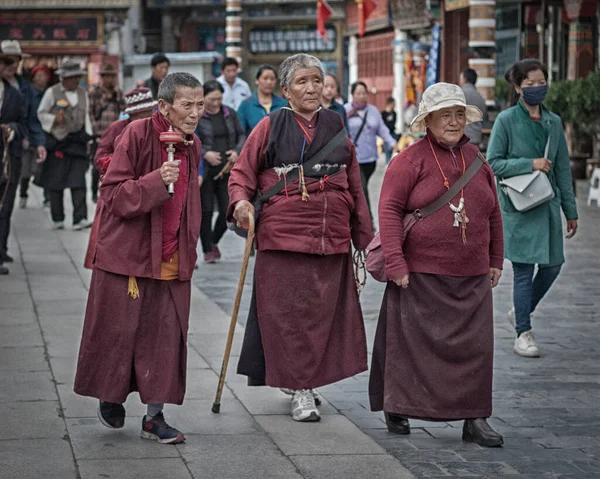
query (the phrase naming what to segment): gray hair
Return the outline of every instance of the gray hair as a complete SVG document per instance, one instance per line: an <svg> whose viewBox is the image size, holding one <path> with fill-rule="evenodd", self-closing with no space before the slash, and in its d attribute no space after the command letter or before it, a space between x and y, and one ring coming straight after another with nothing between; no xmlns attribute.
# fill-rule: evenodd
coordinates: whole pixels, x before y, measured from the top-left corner
<svg viewBox="0 0 600 479"><path fill-rule="evenodd" d="M279 71L280 83L282 87L290 88L293 75L296 70L303 68L315 68L319 69L321 75L321 79L324 80L325 72L321 62L319 59L311 55L300 53L286 58L282 63Z"/></svg>
<svg viewBox="0 0 600 479"><path fill-rule="evenodd" d="M175 99L177 89L182 87L197 88L201 88L202 86L201 82L194 76L188 73L182 72L178 72L169 74L163 79L159 86L157 98L158 100L162 99L168 103L173 104Z"/></svg>

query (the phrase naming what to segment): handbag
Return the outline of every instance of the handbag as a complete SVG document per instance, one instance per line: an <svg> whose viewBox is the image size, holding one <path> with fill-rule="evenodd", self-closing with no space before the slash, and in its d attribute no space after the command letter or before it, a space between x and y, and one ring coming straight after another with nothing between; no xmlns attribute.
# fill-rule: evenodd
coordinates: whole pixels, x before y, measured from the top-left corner
<svg viewBox="0 0 600 479"><path fill-rule="evenodd" d="M464 188L486 161L482 154L478 153L477 158L481 161L473 161L469 167L461 177L440 197L434 202L421 209L417 209L410 213L405 214L402 220L402 224L405 242L409 232L416 223L437 211L448 203L457 195L460 190ZM378 232L366 249L366 269L376 281L383 282L387 282L391 279L387 277L384 252L381 243L380 233Z"/></svg>
<svg viewBox="0 0 600 479"><path fill-rule="evenodd" d="M255 226L258 224L259 214L262 207L269 199L284 189L285 185L294 182L299 176L299 170L295 169L288 173L286 178L281 180L267 191L264 194L257 190L251 202L254 207ZM307 171L320 162L325 158L338 146L347 138L347 133L344 127L343 129L309 160L302 165ZM239 236L245 238L247 237L247 231L244 227L237 226L236 222L228 222L228 228L233 231Z"/></svg>
<svg viewBox="0 0 600 479"><path fill-rule="evenodd" d="M525 212L535 208L551 200L555 195L548 176L538 169L532 173L528 174L520 175L501 180L500 183L504 192L509 198L515 209L520 212Z"/></svg>
<svg viewBox="0 0 600 479"><path fill-rule="evenodd" d="M525 212L535 208L540 205L549 201L555 197L554 191L547 175L539 170L537 170L532 173L516 176L509 178L503 179L499 182L503 191L509 198L515 209L520 212ZM550 141L549 136L546 146L544 158L548 157Z"/></svg>

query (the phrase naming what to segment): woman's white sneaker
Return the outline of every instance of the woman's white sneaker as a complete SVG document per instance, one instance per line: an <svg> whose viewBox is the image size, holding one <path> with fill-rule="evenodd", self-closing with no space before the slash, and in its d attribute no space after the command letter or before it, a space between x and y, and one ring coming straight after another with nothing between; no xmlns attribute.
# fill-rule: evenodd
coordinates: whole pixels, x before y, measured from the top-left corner
<svg viewBox="0 0 600 479"><path fill-rule="evenodd" d="M523 333L515 340L514 351L517 354L524 357L539 357L540 353L538 348L534 340L534 335L532 331L528 331Z"/></svg>
<svg viewBox="0 0 600 479"><path fill-rule="evenodd" d="M515 309L514 307L508 312L507 317L508 321L512 326L514 329L516 326L516 322Z"/></svg>
<svg viewBox="0 0 600 479"><path fill-rule="evenodd" d="M320 413L317 408L312 390L308 390L294 390L291 403L291 411L292 417L295 421L304 422L313 422L320 421L321 417Z"/></svg>

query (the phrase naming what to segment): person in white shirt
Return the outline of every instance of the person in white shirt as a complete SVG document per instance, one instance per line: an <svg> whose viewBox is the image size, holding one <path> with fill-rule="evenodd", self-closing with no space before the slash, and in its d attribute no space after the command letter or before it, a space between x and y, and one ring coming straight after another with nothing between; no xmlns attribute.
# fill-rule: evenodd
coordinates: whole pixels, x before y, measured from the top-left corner
<svg viewBox="0 0 600 479"><path fill-rule="evenodd" d="M51 213L55 229L64 229L64 217L63 190L70 187L73 204L73 229L78 230L90 227L91 223L87 218L86 187L85 174L89 165L87 149L92 136L92 125L89 113L89 103L87 91L78 84L86 73L75 61L67 60L59 70L61 82L45 91L38 109L38 117L43 129L47 134L46 140L47 158L43 165L42 180L43 186L49 190Z"/></svg>
<svg viewBox="0 0 600 479"><path fill-rule="evenodd" d="M233 58L228 57L224 59L222 66L222 75L217 78L217 81L224 87L223 104L237 111L237 110L242 102L251 96L251 91L248 83L238 77L239 68L239 64L237 60Z"/></svg>

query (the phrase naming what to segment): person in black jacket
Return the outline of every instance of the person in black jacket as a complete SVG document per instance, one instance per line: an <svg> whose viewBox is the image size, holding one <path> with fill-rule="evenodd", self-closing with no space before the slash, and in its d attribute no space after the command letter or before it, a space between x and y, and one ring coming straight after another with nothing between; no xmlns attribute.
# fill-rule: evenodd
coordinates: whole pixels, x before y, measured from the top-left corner
<svg viewBox="0 0 600 479"><path fill-rule="evenodd" d="M152 91L153 98L156 100L158 95L158 91L161 81L167 76L170 65L170 62L166 55L157 52L151 59L151 66L152 72L151 77L144 81L141 86L148 88Z"/></svg>
<svg viewBox="0 0 600 479"><path fill-rule="evenodd" d="M221 254L217 244L227 230L226 219L226 213L229 201L228 190L229 171L237 159L239 154L246 139L246 135L235 111L222 104L224 90L221 84L214 79L204 84L205 111L199 121L197 133L202 142L203 178L201 189L202 217L200 237L204 254L204 262L213 263L220 259ZM212 222L215 196L217 200L219 211L219 215L213 228Z"/></svg>
<svg viewBox="0 0 600 479"><path fill-rule="evenodd" d="M27 138L27 125L24 99L19 91L1 77L7 64L13 64L13 59L0 52L0 275L6 275L10 272L4 265L7 255L7 246L10 227L10 221L14 206L17 189L20 179L22 164L23 140Z"/></svg>

